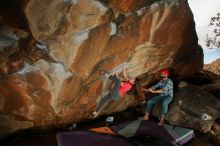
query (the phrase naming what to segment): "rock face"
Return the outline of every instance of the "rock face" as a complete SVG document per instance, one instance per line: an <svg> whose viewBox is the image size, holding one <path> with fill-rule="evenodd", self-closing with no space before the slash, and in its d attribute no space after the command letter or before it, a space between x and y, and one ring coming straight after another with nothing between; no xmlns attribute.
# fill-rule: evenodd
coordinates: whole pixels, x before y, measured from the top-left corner
<svg viewBox="0 0 220 146"><path fill-rule="evenodd" d="M216 59L216 60L209 64L204 65L203 71L207 74L204 74L209 77L211 79L211 83L203 85L202 88L204 89L219 99L220 99L220 59Z"/></svg>
<svg viewBox="0 0 220 146"><path fill-rule="evenodd" d="M203 69L206 70L211 71L211 72L216 74L216 75L220 76L220 58L218 59L216 59L216 60L209 64L205 64Z"/></svg>
<svg viewBox="0 0 220 146"><path fill-rule="evenodd" d="M126 62L129 64L127 70L133 77L143 77L147 78L149 74L153 75L163 68L170 68L179 79L192 74L203 67L203 55L201 47L198 45L193 16L187 1L177 0L159 0L155 1L145 0L129 0L125 1L107 0L102 1L92 0L65 0L43 1L35 0L19 1L9 0L1 2L0 41L0 73L1 77L0 82L0 136L21 129L36 127L45 127L55 125L77 122L88 119L92 112L95 108L100 97L103 92L103 83L99 77L99 70L104 69L110 71L114 68ZM137 104L136 95L132 93L106 107L101 114L116 112L123 110L130 106ZM145 85L150 83L156 78L151 76L151 80L146 81Z"/></svg>

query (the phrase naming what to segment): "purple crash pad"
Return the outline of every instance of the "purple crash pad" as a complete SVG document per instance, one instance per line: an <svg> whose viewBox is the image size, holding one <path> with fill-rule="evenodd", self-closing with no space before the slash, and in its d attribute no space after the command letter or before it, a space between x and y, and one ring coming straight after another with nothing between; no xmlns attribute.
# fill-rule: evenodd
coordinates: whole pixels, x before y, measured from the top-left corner
<svg viewBox="0 0 220 146"><path fill-rule="evenodd" d="M148 135L152 136L157 137L170 142L175 140L163 126L158 126L156 122L152 121L148 121L143 120L140 124L138 128L137 128L135 133L134 136L137 136ZM132 121L128 122L127 122L120 124L117 125L117 124L110 127L116 132L118 132L124 128L130 128L125 126L129 125L131 122Z"/></svg>
<svg viewBox="0 0 220 146"><path fill-rule="evenodd" d="M71 131L67 132L61 132L57 134L57 138L58 146L133 146L132 144L128 142L124 139L120 137L116 136L111 136L95 133L84 131Z"/></svg>
<svg viewBox="0 0 220 146"><path fill-rule="evenodd" d="M131 137L133 137L147 135L159 138L166 141L171 143L175 145L182 145L186 143L194 137L194 133L193 130L185 128L173 126L172 125L164 124L163 126L159 126L155 121L147 120L148 121L144 120L140 121L141 120L135 120L133 121L128 121L123 123L117 124L110 126L112 130L120 135L121 135L128 138Z"/></svg>

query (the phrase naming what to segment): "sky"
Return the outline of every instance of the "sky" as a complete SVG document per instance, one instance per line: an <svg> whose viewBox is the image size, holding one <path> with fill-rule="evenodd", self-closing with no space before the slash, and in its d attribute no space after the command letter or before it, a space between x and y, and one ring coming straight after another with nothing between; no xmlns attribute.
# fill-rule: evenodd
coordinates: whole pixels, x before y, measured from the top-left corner
<svg viewBox="0 0 220 146"><path fill-rule="evenodd" d="M213 35L211 27L208 26L210 21L210 18L214 16L216 16L217 13L220 12L220 0L188 0L189 5L192 11L194 16L194 20L196 24L196 29L199 40L199 44L203 47L204 51L204 60L205 64L210 63L214 60L218 58L220 58L220 50L216 50L212 49L211 51L210 49L208 50L206 49L205 44L206 34L209 34L209 36L213 36Z"/></svg>

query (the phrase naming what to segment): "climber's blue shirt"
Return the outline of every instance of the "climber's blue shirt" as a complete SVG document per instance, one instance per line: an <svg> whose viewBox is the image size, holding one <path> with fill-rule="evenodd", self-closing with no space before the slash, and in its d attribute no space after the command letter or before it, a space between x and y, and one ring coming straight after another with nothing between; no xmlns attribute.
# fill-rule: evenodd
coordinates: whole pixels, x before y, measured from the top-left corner
<svg viewBox="0 0 220 146"><path fill-rule="evenodd" d="M163 90L164 92L160 95L165 96L169 96L173 97L173 83L171 79L167 78L166 80L161 80L160 82L153 86L151 87L154 89L158 88Z"/></svg>

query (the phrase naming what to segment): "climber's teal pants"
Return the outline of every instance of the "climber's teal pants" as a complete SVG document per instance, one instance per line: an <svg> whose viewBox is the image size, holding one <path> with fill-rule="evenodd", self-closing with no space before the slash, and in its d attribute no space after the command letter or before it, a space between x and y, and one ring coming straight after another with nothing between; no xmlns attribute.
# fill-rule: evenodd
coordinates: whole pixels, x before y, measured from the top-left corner
<svg viewBox="0 0 220 146"><path fill-rule="evenodd" d="M148 99L146 110L147 113L151 113L151 111L153 107L156 103L162 102L162 107L161 116L165 116L167 114L168 110L168 106L171 101L172 101L173 97L171 96L164 96L158 95L160 96L157 96L149 100Z"/></svg>

